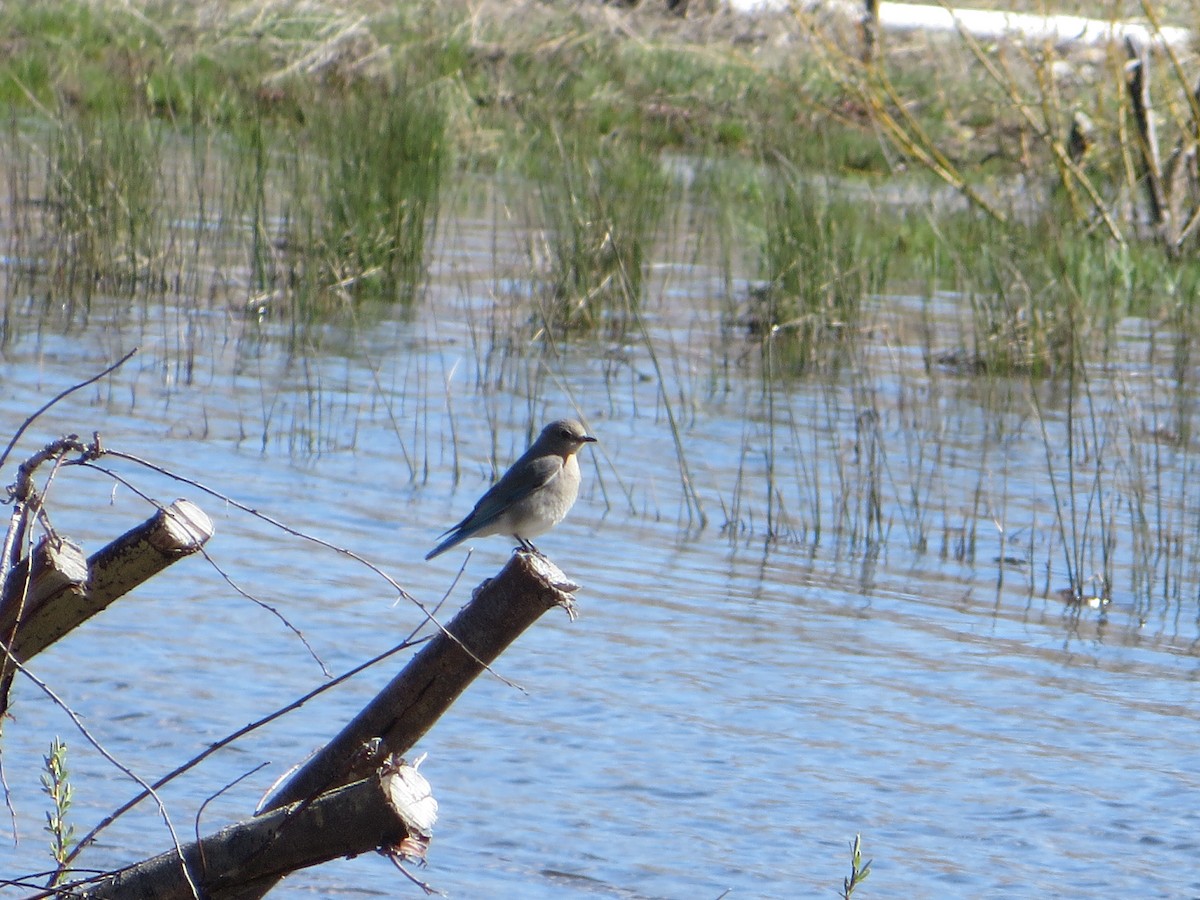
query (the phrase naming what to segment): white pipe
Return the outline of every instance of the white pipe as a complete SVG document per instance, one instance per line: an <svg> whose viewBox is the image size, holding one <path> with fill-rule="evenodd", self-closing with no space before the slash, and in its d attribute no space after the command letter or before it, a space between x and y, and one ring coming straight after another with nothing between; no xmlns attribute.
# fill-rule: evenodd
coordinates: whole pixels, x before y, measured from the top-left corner
<svg viewBox="0 0 1200 900"><path fill-rule="evenodd" d="M974 9L948 9L939 5L880 2L879 7L880 26L886 31L899 32L923 31L954 32L961 28L980 40L1021 37L1028 41L1092 45L1130 39L1139 47L1164 43L1174 48L1184 48L1193 38L1191 30L1182 27L1164 26L1160 31L1140 22L1104 20L1071 15L1045 15ZM830 3L796 3L792 0L725 0L730 7L741 12L785 11L795 5L810 9L836 8L849 16L862 16L863 4L840 0Z"/></svg>

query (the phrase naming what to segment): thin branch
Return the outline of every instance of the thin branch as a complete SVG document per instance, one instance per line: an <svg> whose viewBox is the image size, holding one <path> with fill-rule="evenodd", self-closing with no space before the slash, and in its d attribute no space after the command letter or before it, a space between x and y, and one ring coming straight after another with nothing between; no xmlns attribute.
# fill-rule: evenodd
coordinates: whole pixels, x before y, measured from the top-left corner
<svg viewBox="0 0 1200 900"><path fill-rule="evenodd" d="M184 876L197 900L201 900L199 891L186 868L181 845L164 803L157 793L155 787L151 786L129 768L117 760L90 732L75 711L55 693L51 687L32 673L26 666L14 657L10 657L17 670L31 681L57 705L63 710L84 738L105 760L143 788L146 795L153 797L158 807L161 816L171 836L175 852L184 868ZM73 854L63 861L64 867L73 858Z"/></svg>
<svg viewBox="0 0 1200 900"><path fill-rule="evenodd" d="M294 528L273 517L248 506L201 483L131 454L105 448L104 455L128 461L145 467L164 476L202 491L219 500L293 536L325 548L360 563L382 579L398 593L401 598L407 600L419 609L429 622L451 639L457 641L423 604L405 590L389 575L369 560L353 551ZM484 665L484 669L507 686L520 690L520 686L500 675L489 666ZM108 471L87 461L80 461L79 465L88 465L103 471ZM482 664L465 645L462 650Z"/></svg>
<svg viewBox="0 0 1200 900"><path fill-rule="evenodd" d="M129 453L106 448L103 455L134 463L179 482L193 487L288 534L330 550L362 564L384 580L403 598L417 606L426 616L430 615L424 606L404 589L389 575L374 564L355 552L294 528L281 521L244 504L198 481L178 474L159 465ZM91 465L109 475L107 470Z"/></svg>
<svg viewBox="0 0 1200 900"><path fill-rule="evenodd" d="M265 761L245 772L232 781L223 786L217 791L205 799L200 805L195 814L193 824L196 846L202 848L202 837L200 825L202 816L208 805L229 790L250 776L267 767L269 763Z"/></svg>
<svg viewBox="0 0 1200 900"><path fill-rule="evenodd" d="M250 733L301 707L310 700L339 685L367 669L403 650L424 642L429 638L415 640L411 634L408 639L325 683L283 707L241 728L207 747L199 754L165 775L106 817L78 842L67 857L66 862L75 859L83 848L95 840L99 833L155 791L181 775L194 768L210 756Z"/></svg>
<svg viewBox="0 0 1200 900"><path fill-rule="evenodd" d="M333 675L324 661L317 653L301 630L289 621L276 607L254 596L237 584L217 563L205 547L201 546L197 549L212 567L235 592L273 615L300 640L311 656L317 663L327 678ZM147 502L156 507L161 512L166 512L162 504L140 490L128 480L112 470L93 462L88 466L107 475Z"/></svg>
<svg viewBox="0 0 1200 900"><path fill-rule="evenodd" d="M427 895L435 895L443 897L449 896L445 892L437 889L428 883L417 878L403 866L398 857L398 854L391 852L383 853L389 860L409 881L422 890Z"/></svg>
<svg viewBox="0 0 1200 900"><path fill-rule="evenodd" d="M137 351L136 347L119 360L94 376L63 391L46 403L23 422L10 440L4 451L0 455L0 470L4 466L13 448L22 435L33 422L55 404L70 394L91 384L103 378L127 362Z"/></svg>

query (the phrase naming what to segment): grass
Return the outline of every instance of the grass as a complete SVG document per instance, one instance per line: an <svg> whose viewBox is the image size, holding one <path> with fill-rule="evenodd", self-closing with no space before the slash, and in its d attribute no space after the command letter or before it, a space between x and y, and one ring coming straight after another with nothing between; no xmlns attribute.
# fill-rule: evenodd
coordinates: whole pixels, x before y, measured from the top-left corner
<svg viewBox="0 0 1200 900"><path fill-rule="evenodd" d="M308 408L262 400L261 445L282 431L288 452L306 454L353 444L359 397L320 358L358 352L353 333L392 313L401 319L425 299L433 235L462 179L493 174L500 206L531 237L508 319L469 323L478 369L475 389L497 421L506 401L533 419L560 374L545 363L564 348L607 360L643 354L639 376L657 382L654 403L673 432L687 514L703 529L701 505L720 506L732 541L756 537L860 558L865 573L891 542L994 573L999 587L1014 569L1028 595L1065 590L1077 615L1087 595L1127 595L1142 621L1156 610L1195 608L1200 558L1192 477L1200 271L1188 244L1146 227L1127 102L1119 89L1055 82L1055 55L898 45L880 68L859 67L844 36L780 17L784 49L721 15L686 20L593 7L421 4L353 9L334 4L160 4L108 15L87 4L32 4L0 7L0 102L6 106L6 254L0 347L22 327L84 328L98 312L170 310L168 354L188 379L210 306L248 357L258 341L281 341L302 373ZM713 502L692 483L686 423L706 403L742 421L739 473ZM69 788L58 745L47 759L55 858L70 845ZM719 270L712 296L678 296L656 263L682 258ZM424 424L406 385L398 391L397 432L412 427L409 480L420 481ZM1100 124L1098 144L1077 160L1067 154L1066 125L1082 103ZM1166 145L1188 150L1189 113L1177 100L1168 107ZM721 334L699 350L680 338L680 319ZM844 897L868 876L856 838ZM1148 330L1139 342L1123 342L1119 329L1134 317ZM440 379L421 369L415 395Z"/></svg>
<svg viewBox="0 0 1200 900"><path fill-rule="evenodd" d="M396 92L356 94L335 107L321 107L310 120L307 132L312 157L319 161L320 171L316 179L320 203L317 228L318 253L325 259L330 282L345 286L356 300L370 295L386 301L411 302L423 277L427 237L436 222L440 185L446 157L444 118L435 100L409 94L402 88Z"/></svg>
<svg viewBox="0 0 1200 900"><path fill-rule="evenodd" d="M651 257L666 208L676 192L655 156L635 141L600 136L588 121L563 128L549 127L540 142L530 180L537 185L540 200L538 225L542 225L548 269L538 303L540 323L554 334L602 332L617 338L630 332L643 299L645 268Z"/></svg>
<svg viewBox="0 0 1200 900"><path fill-rule="evenodd" d="M48 147L45 206L48 241L50 278L56 293L87 301L94 290L135 294L156 274L156 257L161 238L162 213L159 194L162 177L158 128L154 122L122 116L86 116L61 118L55 123Z"/></svg>
<svg viewBox="0 0 1200 900"><path fill-rule="evenodd" d="M107 16L88 4L25 4L0 10L6 52L0 65L0 99L7 111L9 255L24 262L4 280L9 296L39 296L42 310L78 327L87 321L94 298L132 296L168 308L209 305L232 311L245 344L282 335L292 352L309 355L336 344L326 326L365 327L391 307L409 308L423 297L430 248L449 183L481 173L498 174L531 242L507 326L559 342L632 341L655 352L646 323L668 293L654 266L668 244L688 243L697 264L717 259L726 339L713 361L727 372L754 353L769 402L803 382L855 384L854 410L832 402L825 415L853 433L857 457L833 459L836 484L818 484L815 467L791 472L779 449L797 437L794 424L768 443L765 528L770 535L815 541L845 534L854 546L878 545L899 527L914 547L968 560L974 552L981 486L957 514L938 509L941 430L933 419L917 423L926 442L893 439L876 378L892 379L915 407L928 389L908 369L880 369L874 341L913 325L889 320L879 306L890 295L962 297L957 331L929 328L918 336L926 379L969 379L981 396L1009 404L1017 386L1059 381L1077 391L1109 363L1114 331L1127 316L1190 322L1200 269L1161 233L1131 227L1142 209L1126 94L1055 75L1067 61L1052 53L890 39L878 66L857 64L852 29L785 16L769 20L778 42L751 20L693 11L687 19L596 6L411 4L354 7L311 1L303 4L156 4ZM1095 147L1077 159L1064 157L1070 113L1081 108L1100 124ZM480 330L480 356L510 352L523 338ZM1164 106L1169 140L1182 140L1190 114L1177 101ZM1172 337L1174 359L1193 359L1192 329L1179 326ZM751 504L740 494L722 501L735 527ZM1064 502L1059 539L1071 543L1076 512ZM6 305L1 340L23 326ZM762 287L746 292L739 273L756 272ZM1092 61L1101 72L1123 64L1118 56ZM1163 69L1167 94L1181 86L1173 70ZM1133 478L1143 509L1154 493ZM1105 517L1083 515L1080 535ZM1072 570L1095 566L1073 551ZM795 491L775 480L796 477Z"/></svg>
<svg viewBox="0 0 1200 900"><path fill-rule="evenodd" d="M753 293L748 322L752 331L764 335L774 346L775 361L788 373L804 372L819 355L829 360L855 341L864 303L872 296L881 295L885 290L890 249L881 237L880 217L873 216L871 205L836 199L837 187L802 175L790 166L777 174L766 199L763 256L765 286Z"/></svg>
<svg viewBox="0 0 1200 900"><path fill-rule="evenodd" d="M798 353L777 371L805 371L811 351L836 333L851 334L860 298L924 271L927 290L955 289L972 298L975 317L961 351L991 371L1059 372L1078 346L1106 346L1101 330L1076 338L1077 324L1104 306L1103 322L1154 295L1154 280L1191 283L1187 262L1175 263L1121 295L1120 255L1102 246L1110 237L1089 201L1129 183L1129 148L1057 173L1060 201L1045 206L1046 221L1029 224L984 182L1058 162L1064 115L1085 96L1050 80L1054 55L1006 55L940 42L935 67L905 64L930 56L918 42L889 41L883 65L868 69L853 64L854 36L820 22L772 19L793 42L808 41L812 54L778 52L745 20L694 13L690 18L538 4L507 14L499 8L425 4L354 9L313 1L288 7L248 3L151 5L135 14L100 15L91 4L27 4L0 11L8 39L0 93L14 122L47 115L60 140L45 151L52 165L44 200L58 217L45 220L59 284L143 289L157 277L153 249L170 243L160 148L164 140L229 135L224 158L208 162L228 178L209 204L223 223L250 221L248 303L308 321L369 298L409 302L419 293L424 255L447 165L503 169L537 181L541 203L529 208L530 224L543 232L546 292L536 298L543 324L580 333L620 325L644 299L644 271L662 222L673 220L680 198L657 163L663 151L759 166L748 195L773 199L718 226L761 237L762 275L771 287L750 312L763 331L787 332ZM915 203L932 190L927 174L948 182L999 229L944 213L925 219L853 200L815 200L808 184L875 183L905 155L917 168L907 179ZM1128 133L1120 91L1088 100L1092 116ZM711 194L747 196L741 184L724 183ZM711 167L704 177L722 180L734 167Z"/></svg>

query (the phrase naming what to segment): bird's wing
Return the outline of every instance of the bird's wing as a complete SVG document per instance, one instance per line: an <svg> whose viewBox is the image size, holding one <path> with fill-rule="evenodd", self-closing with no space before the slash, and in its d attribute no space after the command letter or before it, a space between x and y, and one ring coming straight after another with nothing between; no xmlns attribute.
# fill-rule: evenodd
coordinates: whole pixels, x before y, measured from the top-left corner
<svg viewBox="0 0 1200 900"><path fill-rule="evenodd" d="M471 529L485 527L506 511L511 505L520 501L550 482L563 471L563 458L555 455L537 457L527 462L522 460L512 466L481 498L463 524L469 523Z"/></svg>
<svg viewBox="0 0 1200 900"><path fill-rule="evenodd" d="M480 499L470 514L440 536L446 538L424 557L430 560L490 525L514 503L526 498L534 491L549 483L563 471L564 460L556 454L528 459L522 457Z"/></svg>

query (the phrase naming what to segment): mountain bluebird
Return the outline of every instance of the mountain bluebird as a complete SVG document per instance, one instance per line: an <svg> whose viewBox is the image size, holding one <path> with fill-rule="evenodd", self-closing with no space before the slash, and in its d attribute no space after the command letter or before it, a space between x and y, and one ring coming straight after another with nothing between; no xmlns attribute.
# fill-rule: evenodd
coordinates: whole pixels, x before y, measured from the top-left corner
<svg viewBox="0 0 1200 900"><path fill-rule="evenodd" d="M449 536L426 555L426 560L431 559L470 537L503 534L515 537L522 549L538 552L529 539L545 533L560 522L575 502L581 477L576 455L585 443L596 441L577 420L563 419L548 424L532 445L479 500L469 515L441 536Z"/></svg>

